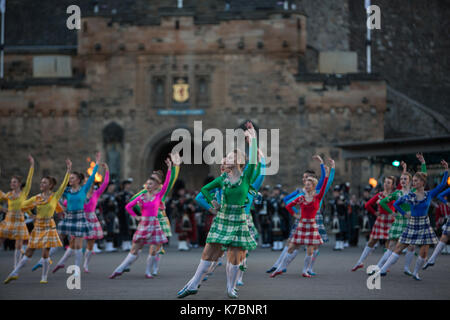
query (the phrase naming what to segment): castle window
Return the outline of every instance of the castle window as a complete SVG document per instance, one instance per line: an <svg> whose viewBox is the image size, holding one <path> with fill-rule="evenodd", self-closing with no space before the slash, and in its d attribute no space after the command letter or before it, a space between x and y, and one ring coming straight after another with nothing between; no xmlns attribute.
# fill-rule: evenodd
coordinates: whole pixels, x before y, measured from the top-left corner
<svg viewBox="0 0 450 320"><path fill-rule="evenodd" d="M67 77L72 77L71 56L34 56L33 59L33 77L38 78L45 78L52 77L56 78Z"/></svg>
<svg viewBox="0 0 450 320"><path fill-rule="evenodd" d="M206 107L210 105L210 81L209 76L205 76L201 75L203 76L197 76L196 79L196 101L198 106L201 107Z"/></svg>
<svg viewBox="0 0 450 320"><path fill-rule="evenodd" d="M157 76L153 78L153 91L152 89L153 96L153 106L156 107L164 107L165 105L165 80L164 76Z"/></svg>

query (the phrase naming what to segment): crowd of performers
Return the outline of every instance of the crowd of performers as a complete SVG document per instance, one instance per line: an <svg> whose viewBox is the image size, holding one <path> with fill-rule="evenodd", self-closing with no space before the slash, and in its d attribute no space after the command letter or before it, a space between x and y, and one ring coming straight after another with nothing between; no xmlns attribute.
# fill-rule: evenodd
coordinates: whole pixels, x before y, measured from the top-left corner
<svg viewBox="0 0 450 320"><path fill-rule="evenodd" d="M267 271L272 278L282 275L296 256L301 245L306 249L302 277L309 278L316 276L314 266L318 259L320 246L328 240L322 209L325 196L332 186L335 173L335 161L329 158L327 164L318 156L312 157L320 163L321 171L320 179L312 170L305 171L302 177L302 187L283 197L280 192L270 198L266 188L261 189L265 175L265 156L258 147L257 136L252 124L248 121L245 132L246 140L249 145L249 158L237 148L224 158L220 167L221 174L203 187L194 200L184 205L195 212L194 204L201 207L212 217L200 261L193 275L177 295L181 298L197 293L201 285L221 263L226 253L227 296L236 298L246 270L249 253L256 248L260 232L263 248L273 244L273 249L281 251L277 261ZM52 273L64 268L68 260L74 255L74 264L86 273L98 240L106 235L95 212L99 199L104 198L107 207L110 198L108 165L101 162L101 155L97 152L95 168L87 179L81 173L72 171L72 161L66 160L67 171L58 189L55 177L46 176L41 179L39 194L29 197L34 169L34 159L29 155L30 168L26 183L22 186L20 177L12 176L9 193L0 192L0 199L8 202L8 211L4 220L0 222L0 238L15 240L14 265L4 284L16 280L36 249L42 249L41 258L32 270L42 268L41 283L47 283L52 256L65 238L69 245L60 260L55 263ZM403 170L398 188L395 176L385 177L383 190L370 198L366 189L364 208L375 217L368 241L359 259L351 270L363 268L365 260L380 240L386 244L386 250L379 262L377 275L384 276L406 250L404 272L416 280L421 280L418 272L434 265L439 254L447 245L450 222L448 215L447 194L448 164L442 160L444 171L442 182L432 190L425 191L427 177L425 160L421 154L416 154L422 169L413 175L408 172L406 164L402 162ZM144 185L144 189L133 196L129 190L122 194L123 215L118 215L122 221L129 216L138 222L130 244L124 246L129 252L111 274L110 279L122 276L140 256L145 245L150 245L146 263L145 278L153 278L158 272L163 246L172 235L170 222L166 213L166 198L177 180L182 162L179 154L170 154L165 161L166 173L154 171ZM354 237L349 226L353 224L345 211L361 204L353 197L347 203L342 193L344 188L333 188L334 195L329 205L333 213L333 229L337 228L335 250L343 250ZM447 219L442 228L442 236L438 240L427 213L433 197L440 200ZM178 218L176 229L181 243L186 230L183 225L192 225L190 218L185 215ZM104 180L98 188L94 189L94 179L100 165L104 170ZM32 216L34 228L29 234L24 216L25 212ZM292 215L295 223L282 222L289 219L278 214L282 209ZM412 273L409 269L417 246L420 250ZM63 216L57 225L54 218L55 213ZM428 259L429 245L436 245L433 252ZM290 229L284 245L286 226ZM82 248L85 241L86 245L83 256ZM21 249L27 241L26 251ZM253 218L256 214L256 226Z"/></svg>

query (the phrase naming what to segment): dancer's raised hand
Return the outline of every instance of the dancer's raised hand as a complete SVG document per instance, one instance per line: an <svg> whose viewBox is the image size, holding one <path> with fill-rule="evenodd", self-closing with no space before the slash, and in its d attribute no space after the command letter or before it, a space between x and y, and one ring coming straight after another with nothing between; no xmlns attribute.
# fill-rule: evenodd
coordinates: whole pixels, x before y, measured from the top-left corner
<svg viewBox="0 0 450 320"><path fill-rule="evenodd" d="M328 161L331 168L335 168L335 161L333 159L329 158Z"/></svg>
<svg viewBox="0 0 450 320"><path fill-rule="evenodd" d="M34 162L35 164L34 159L31 155L30 153L28 156L29 163L30 161L30 166L33 167L34 167Z"/></svg>
<svg viewBox="0 0 450 320"><path fill-rule="evenodd" d="M425 162L424 158L422 153L417 153L416 156L418 160L419 160L421 164L424 164Z"/></svg>
<svg viewBox="0 0 450 320"><path fill-rule="evenodd" d="M101 163L102 169L103 167L105 171L108 171L109 169L108 165L105 163Z"/></svg>
<svg viewBox="0 0 450 320"><path fill-rule="evenodd" d="M72 163L70 159L66 159L65 163L66 162L67 171L70 172L72 168Z"/></svg>
<svg viewBox="0 0 450 320"><path fill-rule="evenodd" d="M401 161L401 165L403 169L403 174L407 172L407 164L403 161Z"/></svg>
<svg viewBox="0 0 450 320"><path fill-rule="evenodd" d="M172 165L172 163L170 159L170 157L168 157L167 159L166 157L165 163L168 169L169 168L170 169Z"/></svg>
<svg viewBox="0 0 450 320"><path fill-rule="evenodd" d="M446 170L448 171L448 167L449 169L448 164L445 160L444 160L442 160L441 163Z"/></svg>
<svg viewBox="0 0 450 320"><path fill-rule="evenodd" d="M175 166L180 166L182 162L181 158L179 154L179 152L175 153L171 153L170 155L172 162Z"/></svg>
<svg viewBox="0 0 450 320"><path fill-rule="evenodd" d="M320 155L316 154L318 155L315 155L312 157L313 159L319 161L322 165L324 162Z"/></svg>

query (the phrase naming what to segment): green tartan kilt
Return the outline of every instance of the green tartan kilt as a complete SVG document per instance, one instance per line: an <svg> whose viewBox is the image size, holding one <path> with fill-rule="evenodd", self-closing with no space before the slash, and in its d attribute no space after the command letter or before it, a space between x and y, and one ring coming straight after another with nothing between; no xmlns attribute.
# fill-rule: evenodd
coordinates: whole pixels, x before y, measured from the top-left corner
<svg viewBox="0 0 450 320"><path fill-rule="evenodd" d="M408 223L408 218L407 218L400 214L398 214L395 218L395 220L391 226L391 227L388 234L390 240L398 240L401 236L405 229Z"/></svg>
<svg viewBox="0 0 450 320"><path fill-rule="evenodd" d="M206 243L218 243L228 247L237 247L242 248L245 250L252 250L257 247L257 243L250 233L244 206L236 205L231 205L224 204L221 207L214 220L207 237Z"/></svg>
<svg viewBox="0 0 450 320"><path fill-rule="evenodd" d="M167 237L172 237L171 229L169 220L168 220L167 216L163 215L161 210L158 209L158 213L157 217L160 224L162 230L166 236Z"/></svg>

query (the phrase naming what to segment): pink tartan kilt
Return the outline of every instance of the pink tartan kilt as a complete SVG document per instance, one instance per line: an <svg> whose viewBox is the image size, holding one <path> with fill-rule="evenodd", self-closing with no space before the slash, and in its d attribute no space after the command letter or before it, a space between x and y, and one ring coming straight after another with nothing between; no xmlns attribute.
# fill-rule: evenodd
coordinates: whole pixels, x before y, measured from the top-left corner
<svg viewBox="0 0 450 320"><path fill-rule="evenodd" d="M133 243L141 241L145 244L159 244L168 242L167 238L161 228L158 220L156 216L152 216L150 217L142 217L141 220L133 237Z"/></svg>
<svg viewBox="0 0 450 320"><path fill-rule="evenodd" d="M319 245L323 244L323 241L318 230L317 224L315 219L300 219L299 223L292 237L290 242L294 244L307 245Z"/></svg>
<svg viewBox="0 0 450 320"><path fill-rule="evenodd" d="M91 225L92 229L92 234L88 235L90 236L86 236L83 238L89 240L96 239L101 239L104 237L104 233L100 223L95 213L96 212L90 212L85 214L87 222Z"/></svg>
<svg viewBox="0 0 450 320"><path fill-rule="evenodd" d="M370 236L373 239L389 239L389 230L391 226L395 220L395 217L392 215L388 215L382 214L377 217L377 218L373 226Z"/></svg>

